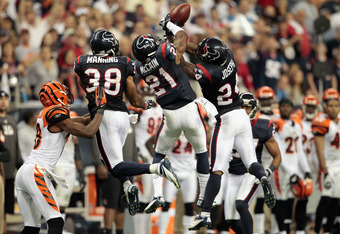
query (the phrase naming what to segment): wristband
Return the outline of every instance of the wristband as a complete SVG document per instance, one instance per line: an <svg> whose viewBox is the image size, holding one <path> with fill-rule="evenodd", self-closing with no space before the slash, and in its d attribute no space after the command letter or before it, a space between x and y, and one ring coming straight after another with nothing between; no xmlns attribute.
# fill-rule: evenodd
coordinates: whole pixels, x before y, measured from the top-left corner
<svg viewBox="0 0 340 234"><path fill-rule="evenodd" d="M269 167L269 168L273 173L276 169L276 168L272 163Z"/></svg>
<svg viewBox="0 0 340 234"><path fill-rule="evenodd" d="M167 28L174 34L172 35L176 35L179 31L185 31L180 27L171 22L169 22L166 24L166 28Z"/></svg>

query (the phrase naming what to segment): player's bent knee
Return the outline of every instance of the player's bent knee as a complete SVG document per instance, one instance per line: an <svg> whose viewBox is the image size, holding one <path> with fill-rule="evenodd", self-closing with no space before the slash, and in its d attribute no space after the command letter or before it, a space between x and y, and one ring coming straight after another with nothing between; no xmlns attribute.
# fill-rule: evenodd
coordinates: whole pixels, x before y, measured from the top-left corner
<svg viewBox="0 0 340 234"><path fill-rule="evenodd" d="M248 205L245 201L237 200L236 203L236 208L237 210L240 214L243 213L243 212L248 210Z"/></svg>
<svg viewBox="0 0 340 234"><path fill-rule="evenodd" d="M62 234L62 231L64 226L64 222L63 218L59 217L60 218L54 218L47 221L48 227L48 234Z"/></svg>
<svg viewBox="0 0 340 234"><path fill-rule="evenodd" d="M40 228L36 227L25 226L23 230L22 229L21 234L39 234L40 230Z"/></svg>

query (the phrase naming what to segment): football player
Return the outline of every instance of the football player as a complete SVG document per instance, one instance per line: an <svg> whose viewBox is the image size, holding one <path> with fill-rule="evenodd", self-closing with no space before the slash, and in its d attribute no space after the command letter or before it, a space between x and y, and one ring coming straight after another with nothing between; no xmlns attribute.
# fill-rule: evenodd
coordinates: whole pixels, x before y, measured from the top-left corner
<svg viewBox="0 0 340 234"><path fill-rule="evenodd" d="M97 109L95 105L94 94L95 89L99 86L103 87L107 97L107 108L104 114L103 120L96 135L97 143L104 161L110 173L115 177L119 178L123 186L129 206L129 211L130 215L135 215L139 208L138 187L131 183L128 176L138 175L148 173L153 173L166 178L170 180L178 186L178 181L175 174L173 174L168 159L164 159L157 164L140 164L137 162L124 162L122 148L125 142L130 126L128 110L123 98L124 93L132 105L139 108L150 109L152 105L151 99L145 102L137 92L133 79L135 67L133 62L127 57L123 56L119 56L119 42L112 33L104 29L100 29L94 33L90 41L90 44L93 55L82 55L77 58L74 65L74 69L79 77L89 103L87 108L93 117Z"/></svg>
<svg viewBox="0 0 340 234"><path fill-rule="evenodd" d="M229 170L228 180L225 192L224 206L225 210L225 217L232 229L238 233L253 233L253 221L248 208L258 191L258 184L255 177L249 174L240 157L236 150L233 150L230 163ZM279 147L273 136L275 131L274 125L271 121L266 119L256 118L257 106L257 102L253 94L246 92L239 95L243 101L242 108L246 110L251 122L254 143L256 152L257 160L262 163L262 154L264 146L273 158L272 162L266 170L267 175L270 176L279 166L281 162L281 155Z"/></svg>
<svg viewBox="0 0 340 234"><path fill-rule="evenodd" d="M211 208L215 197L220 189L221 177L229 166L229 158L232 152L233 146L240 154L243 162L250 173L256 176L261 182L265 195L265 201L268 207L274 207L276 199L263 167L257 160L254 146L249 118L245 111L241 108L242 102L239 96L239 92L237 82L237 68L235 64L232 51L220 40L216 38L206 38L197 45L190 43L187 48L187 52L196 55L201 61L197 64L186 63L186 71L190 77L197 80L201 87L203 95L207 99L214 105L218 112L215 117L216 121L212 135L210 145L211 167L211 172L203 204L202 210L196 221L190 227L191 230L197 230L204 226L209 226L211 222L210 217Z"/></svg>
<svg viewBox="0 0 340 234"><path fill-rule="evenodd" d="M303 149L302 140L302 133L301 126L290 119L293 111L293 105L291 101L287 99L282 99L279 104L279 108L281 117L276 123L277 134L281 140L283 151L281 151L282 159L281 165L274 174L276 192L277 196L277 205L273 208L280 232L290 233L290 227L294 198L291 192L291 184L296 177L307 179L311 179L310 170L306 156ZM304 200L299 200L296 209L297 232L299 233L305 229L305 220L307 200Z"/></svg>
<svg viewBox="0 0 340 234"><path fill-rule="evenodd" d="M327 223L324 228L324 233L331 233L334 220L336 216L338 207L338 203L340 196L340 161L339 157L340 153L340 123L339 119L340 103L340 99L339 92L335 89L330 88L324 91L322 98L324 111L325 113L315 118L312 123L312 130L314 135L316 150L318 158L320 170L319 179L319 185L321 193L321 198L318 205L316 213L315 230L315 234L320 232L323 217L327 216Z"/></svg>
<svg viewBox="0 0 340 234"><path fill-rule="evenodd" d="M206 186L209 176L209 164L206 143L206 133L204 123L200 113L198 105L194 102L195 94L189 83L189 78L185 72L181 60L186 48L188 36L181 28L169 21L168 15L160 23L165 29L173 33L176 37L173 43L164 43L154 36L146 35L140 35L133 41L132 50L135 57L138 61L136 63L136 71L155 92L156 100L163 110L163 117L162 122L155 136L155 149L153 158L153 162L158 162L164 158L168 151L180 136L182 132L191 144L196 154L197 162L197 169L199 180L200 189L199 202L203 201ZM154 189L154 197L145 211L147 213L153 212L160 206L164 206L164 200L162 192L162 179L153 177Z"/></svg>
<svg viewBox="0 0 340 234"><path fill-rule="evenodd" d="M22 218L23 216L25 226L21 233L26 234L38 234L40 230L41 214L48 223L48 233L55 234L61 234L64 224L56 198L56 193L51 181L53 179L59 185L67 188L65 179L54 175L52 172L63 151L66 142L70 134L77 136L88 138L92 138L97 131L102 120L105 107L106 107L106 98L105 94L102 90L95 88L93 97L97 111L94 115L92 122L89 114L83 116L79 118L70 118L70 114L69 105L73 103L73 97L68 88L59 82L52 81L43 85L39 93L39 98L44 108L38 115L36 125L36 134L35 143L29 156L22 167L17 171L15 183L17 192L17 200Z"/></svg>

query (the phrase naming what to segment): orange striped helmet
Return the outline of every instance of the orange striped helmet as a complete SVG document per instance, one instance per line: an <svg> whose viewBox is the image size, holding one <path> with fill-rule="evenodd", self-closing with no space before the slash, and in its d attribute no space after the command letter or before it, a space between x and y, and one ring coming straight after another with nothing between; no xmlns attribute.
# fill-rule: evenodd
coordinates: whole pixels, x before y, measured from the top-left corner
<svg viewBox="0 0 340 234"><path fill-rule="evenodd" d="M276 98L274 90L268 86L264 86L256 90L256 97L258 101L258 106L260 111L264 113L272 113L273 109L273 105L275 102L275 98Z"/></svg>
<svg viewBox="0 0 340 234"><path fill-rule="evenodd" d="M58 105L60 104L64 106L68 106L73 103L73 96L67 87L59 82L55 81L51 81L44 84L41 88L39 94L39 99L42 104L44 107L48 107L54 105Z"/></svg>
<svg viewBox="0 0 340 234"><path fill-rule="evenodd" d="M258 89L257 88L256 94L256 98L259 99L266 99L275 98L275 93L273 89L268 86L264 86L262 87Z"/></svg>
<svg viewBox="0 0 340 234"><path fill-rule="evenodd" d="M311 120L317 116L318 110L319 101L318 100L315 96L311 95L308 95L304 97L303 102L302 108L303 114L304 119ZM307 112L307 106L314 106L314 112L312 113ZM310 111L309 109L308 111Z"/></svg>
<svg viewBox="0 0 340 234"><path fill-rule="evenodd" d="M293 175L290 182L291 182L291 188L292 192L295 196L296 197L300 199L304 199L308 197L312 194L313 190L313 184L312 180L309 179L303 180L298 177L299 176Z"/></svg>
<svg viewBox="0 0 340 234"><path fill-rule="evenodd" d="M340 98L339 93L336 89L332 88L328 88L330 89L326 89L323 93L322 99L324 102L330 100L330 99L334 99L339 100Z"/></svg>

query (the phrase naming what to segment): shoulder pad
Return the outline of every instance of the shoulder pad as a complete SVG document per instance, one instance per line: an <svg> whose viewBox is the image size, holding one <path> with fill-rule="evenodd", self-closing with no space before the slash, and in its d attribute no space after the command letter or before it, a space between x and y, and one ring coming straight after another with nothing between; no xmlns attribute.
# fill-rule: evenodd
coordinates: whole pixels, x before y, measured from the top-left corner
<svg viewBox="0 0 340 234"><path fill-rule="evenodd" d="M322 115L313 119L312 124L312 131L314 135L324 135L328 132L330 123L330 119L326 118Z"/></svg>
<svg viewBox="0 0 340 234"><path fill-rule="evenodd" d="M70 118L70 112L68 108L66 107L57 106L48 110L45 115L46 120L49 125L54 125L68 118Z"/></svg>

